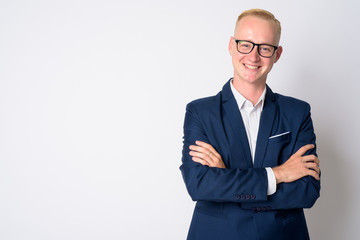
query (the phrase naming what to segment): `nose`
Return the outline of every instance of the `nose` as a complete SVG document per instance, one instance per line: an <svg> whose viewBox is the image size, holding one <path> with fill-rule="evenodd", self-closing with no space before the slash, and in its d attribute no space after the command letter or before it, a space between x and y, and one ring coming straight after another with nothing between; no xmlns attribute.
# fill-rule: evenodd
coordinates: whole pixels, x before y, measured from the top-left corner
<svg viewBox="0 0 360 240"><path fill-rule="evenodd" d="M248 57L251 61L255 62L260 61L261 58L258 52L258 46L255 46L253 50L248 54Z"/></svg>

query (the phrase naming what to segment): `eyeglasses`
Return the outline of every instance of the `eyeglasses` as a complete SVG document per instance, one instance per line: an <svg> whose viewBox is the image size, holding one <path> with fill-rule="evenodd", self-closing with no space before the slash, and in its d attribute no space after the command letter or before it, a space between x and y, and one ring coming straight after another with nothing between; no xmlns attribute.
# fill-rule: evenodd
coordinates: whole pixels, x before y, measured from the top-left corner
<svg viewBox="0 0 360 240"><path fill-rule="evenodd" d="M247 54L251 53L255 46L259 47L257 49L259 55L265 58L269 58L273 56L275 52L278 48L279 47L267 44L256 44L250 41L234 39L237 45L237 51L243 54Z"/></svg>

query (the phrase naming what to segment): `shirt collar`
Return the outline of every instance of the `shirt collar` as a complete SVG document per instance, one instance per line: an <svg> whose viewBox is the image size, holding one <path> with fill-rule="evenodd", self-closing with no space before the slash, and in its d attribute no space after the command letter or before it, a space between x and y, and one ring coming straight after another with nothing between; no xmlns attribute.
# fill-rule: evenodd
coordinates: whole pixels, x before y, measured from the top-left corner
<svg viewBox="0 0 360 240"><path fill-rule="evenodd" d="M231 80L230 83L231 89L234 96L238 105L239 109L244 109L249 112L254 108L259 107L260 107L261 112L262 111L264 103L266 92L266 87L265 87L263 92L255 106L252 105L251 101L247 100L244 96L237 91L233 85L233 80Z"/></svg>

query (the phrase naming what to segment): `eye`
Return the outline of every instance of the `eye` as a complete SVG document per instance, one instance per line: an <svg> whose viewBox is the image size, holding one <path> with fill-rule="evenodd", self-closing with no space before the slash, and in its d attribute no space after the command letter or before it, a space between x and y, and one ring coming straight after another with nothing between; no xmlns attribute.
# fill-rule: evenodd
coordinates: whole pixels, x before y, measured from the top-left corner
<svg viewBox="0 0 360 240"><path fill-rule="evenodd" d="M248 43L241 43L240 46L244 48L249 48L250 46L250 44Z"/></svg>
<svg viewBox="0 0 360 240"><path fill-rule="evenodd" d="M272 50L273 49L269 46L261 46L260 51L265 52L271 52Z"/></svg>

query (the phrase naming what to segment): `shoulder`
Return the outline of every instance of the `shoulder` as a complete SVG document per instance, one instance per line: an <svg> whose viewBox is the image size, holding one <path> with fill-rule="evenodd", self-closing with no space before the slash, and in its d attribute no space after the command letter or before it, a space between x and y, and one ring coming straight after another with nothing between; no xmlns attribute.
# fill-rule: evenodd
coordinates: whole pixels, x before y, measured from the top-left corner
<svg viewBox="0 0 360 240"><path fill-rule="evenodd" d="M306 101L289 96L283 95L278 93L274 93L278 102L282 104L296 105L302 106L309 105Z"/></svg>
<svg viewBox="0 0 360 240"><path fill-rule="evenodd" d="M213 110L218 108L221 104L221 93L220 91L217 95L201 98L194 100L188 103L186 109L189 110L194 110L198 112L205 112Z"/></svg>
<svg viewBox="0 0 360 240"><path fill-rule="evenodd" d="M304 117L310 113L310 104L303 100L298 99L296 98L275 93L276 101L279 107L280 112L285 115L290 116L297 117L295 118L300 118Z"/></svg>
<svg viewBox="0 0 360 240"><path fill-rule="evenodd" d="M230 85L232 78L230 78L224 85L220 91L215 95L194 100L187 104L187 108L186 106L187 111L191 110L195 110L201 113L207 114L213 112L219 112L219 110L221 110L223 102L228 100L232 98L234 98L231 89Z"/></svg>
<svg viewBox="0 0 360 240"><path fill-rule="evenodd" d="M274 93L274 94L279 105L286 107L304 108L306 108L310 106L306 101L298 99L293 97L282 95L283 94Z"/></svg>

